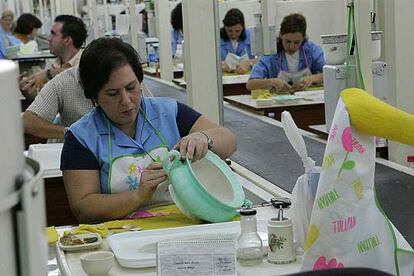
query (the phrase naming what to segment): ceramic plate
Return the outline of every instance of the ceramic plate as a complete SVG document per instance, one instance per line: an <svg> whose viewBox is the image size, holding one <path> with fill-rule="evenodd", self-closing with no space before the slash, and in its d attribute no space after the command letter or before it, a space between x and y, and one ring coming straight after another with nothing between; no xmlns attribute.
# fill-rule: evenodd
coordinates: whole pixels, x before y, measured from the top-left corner
<svg viewBox="0 0 414 276"><path fill-rule="evenodd" d="M94 242L85 242L84 244L76 245L65 245L60 242L60 240L58 244L61 249L65 251L75 251L88 250L97 248L101 245L102 241L102 239L100 235L96 233L90 233L86 234L80 234L74 235L78 238L83 241L86 241L84 240L90 238L94 238L98 239Z"/></svg>

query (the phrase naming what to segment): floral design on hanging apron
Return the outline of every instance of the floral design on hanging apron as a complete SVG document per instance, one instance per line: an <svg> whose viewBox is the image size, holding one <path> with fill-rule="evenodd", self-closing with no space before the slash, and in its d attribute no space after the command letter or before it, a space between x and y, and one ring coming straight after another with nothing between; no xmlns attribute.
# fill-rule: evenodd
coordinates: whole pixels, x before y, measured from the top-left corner
<svg viewBox="0 0 414 276"><path fill-rule="evenodd" d="M315 270L331 268L352 267L372 267L395 275L412 275L414 268L414 253L407 242L386 216L376 198L374 190L375 158L375 137L362 134L350 124L349 114L341 97L338 102L331 129L328 138L320 178L313 208L305 246L305 252L301 270Z"/></svg>

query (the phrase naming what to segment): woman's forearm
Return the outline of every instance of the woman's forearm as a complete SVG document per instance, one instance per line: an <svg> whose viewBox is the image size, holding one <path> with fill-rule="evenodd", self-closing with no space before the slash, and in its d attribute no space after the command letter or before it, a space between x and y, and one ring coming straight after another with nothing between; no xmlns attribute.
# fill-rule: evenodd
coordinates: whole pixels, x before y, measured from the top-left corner
<svg viewBox="0 0 414 276"><path fill-rule="evenodd" d="M138 192L135 190L116 194L91 194L72 204L71 208L74 214L81 223L89 223L107 221L121 218L135 211L146 202L139 198Z"/></svg>
<svg viewBox="0 0 414 276"><path fill-rule="evenodd" d="M273 86L272 85L269 79L251 79L247 81L246 87L248 90L265 89L269 89Z"/></svg>

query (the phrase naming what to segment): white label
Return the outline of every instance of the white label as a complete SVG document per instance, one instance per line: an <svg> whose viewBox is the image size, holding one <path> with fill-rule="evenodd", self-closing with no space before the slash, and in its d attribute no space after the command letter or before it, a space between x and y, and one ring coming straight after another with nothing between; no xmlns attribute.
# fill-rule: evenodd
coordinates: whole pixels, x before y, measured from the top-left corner
<svg viewBox="0 0 414 276"><path fill-rule="evenodd" d="M157 271L159 276L192 275L236 275L236 255L235 257L236 246L234 240L223 240L216 239L212 240L189 240L175 241L159 242L157 248Z"/></svg>

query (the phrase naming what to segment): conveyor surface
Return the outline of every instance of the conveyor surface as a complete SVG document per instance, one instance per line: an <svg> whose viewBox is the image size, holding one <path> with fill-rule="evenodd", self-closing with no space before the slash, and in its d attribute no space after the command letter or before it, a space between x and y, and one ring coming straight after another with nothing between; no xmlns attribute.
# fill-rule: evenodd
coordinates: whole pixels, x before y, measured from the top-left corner
<svg viewBox="0 0 414 276"><path fill-rule="evenodd" d="M272 183L291 193L297 179L303 172L303 167L300 159L287 139L282 128L265 122L232 109L224 107L224 124L237 135L238 143L238 149L231 159ZM412 246L414 246L414 177L405 173L377 163L375 176L377 197L387 215ZM187 99L186 94L181 90L151 79L145 78L144 82L150 89L155 96L175 98L181 102L186 103ZM321 165L325 147L324 143L304 137L309 156L315 160L317 165Z"/></svg>

